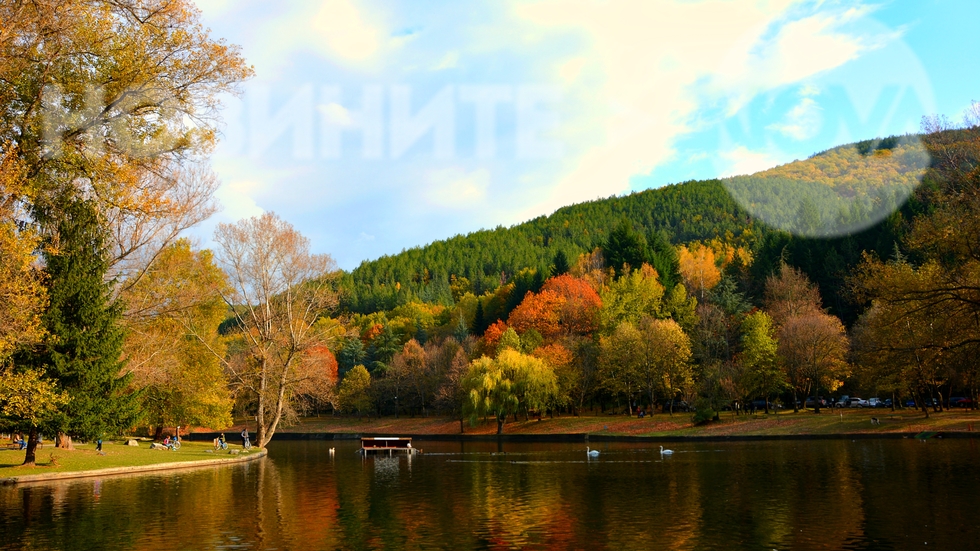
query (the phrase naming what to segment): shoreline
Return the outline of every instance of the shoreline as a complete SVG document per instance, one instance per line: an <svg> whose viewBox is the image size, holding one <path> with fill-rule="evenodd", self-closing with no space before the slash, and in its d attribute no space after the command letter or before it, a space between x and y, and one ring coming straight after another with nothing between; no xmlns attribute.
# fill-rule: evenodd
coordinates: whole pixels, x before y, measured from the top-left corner
<svg viewBox="0 0 980 551"><path fill-rule="evenodd" d="M0 478L0 486L10 486L31 483L89 478L105 476L112 476L149 473L159 471L167 471L225 465L235 465L260 459L267 456L267 450L261 449L259 450L232 458L208 459L189 461L158 463L143 465L116 467L78 471L59 472L7 477Z"/></svg>

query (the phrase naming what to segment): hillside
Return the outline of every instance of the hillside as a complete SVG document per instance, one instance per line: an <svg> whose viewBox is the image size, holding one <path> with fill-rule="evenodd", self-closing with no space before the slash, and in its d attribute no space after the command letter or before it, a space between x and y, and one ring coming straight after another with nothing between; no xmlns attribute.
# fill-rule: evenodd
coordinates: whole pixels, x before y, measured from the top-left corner
<svg viewBox="0 0 980 551"><path fill-rule="evenodd" d="M494 289L527 267L547 275L559 250L572 262L581 254L605 245L611 229L625 219L649 241L661 236L676 245L718 237L753 250L757 260L752 279L760 282L779 258L801 267L821 286L828 307L846 315L846 300L839 295L844 271L858 261L864 249L890 255L902 226L903 214L892 214L883 222L873 223L904 204L917 183L928 160L915 136L907 136L847 144L756 174L722 180L691 181L564 207L549 215L507 228L501 227L457 236L365 262L344 277L344 306L348 311L364 313L385 310L413 301L452 305L451 277L465 278L476 295ZM777 228L808 236L843 235L832 239L797 237ZM733 198L733 194L750 207L751 212Z"/></svg>

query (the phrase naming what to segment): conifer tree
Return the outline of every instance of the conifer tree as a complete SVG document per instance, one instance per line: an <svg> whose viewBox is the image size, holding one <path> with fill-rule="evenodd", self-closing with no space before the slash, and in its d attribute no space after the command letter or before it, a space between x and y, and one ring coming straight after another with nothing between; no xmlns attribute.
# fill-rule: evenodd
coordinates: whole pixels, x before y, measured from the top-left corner
<svg viewBox="0 0 980 551"><path fill-rule="evenodd" d="M638 269L646 261L649 255L646 241L643 236L635 231L631 222L624 218L610 234L607 242L604 247L604 252L608 266L615 270L617 277L624 275L624 265L629 265L629 270Z"/></svg>
<svg viewBox="0 0 980 551"><path fill-rule="evenodd" d="M552 276L555 277L568 273L570 269L568 258L564 250L559 250L555 255L552 266Z"/></svg>
<svg viewBox="0 0 980 551"><path fill-rule="evenodd" d="M89 440L133 426L140 414L136 395L125 392L131 376L122 373L125 363L121 358L124 334L120 321L123 310L122 304L113 298L112 283L105 280L108 267L105 232L90 201L65 195L43 214L52 220L56 232L49 237L43 254L48 276L49 306L42 318L48 337L42 345L26 353L19 364L44 370L71 399L46 424L43 430ZM70 446L70 441L62 439L65 446Z"/></svg>
<svg viewBox="0 0 980 551"><path fill-rule="evenodd" d="M486 319L482 301L478 299L473 322L471 329L474 336L478 337L482 336L487 327Z"/></svg>

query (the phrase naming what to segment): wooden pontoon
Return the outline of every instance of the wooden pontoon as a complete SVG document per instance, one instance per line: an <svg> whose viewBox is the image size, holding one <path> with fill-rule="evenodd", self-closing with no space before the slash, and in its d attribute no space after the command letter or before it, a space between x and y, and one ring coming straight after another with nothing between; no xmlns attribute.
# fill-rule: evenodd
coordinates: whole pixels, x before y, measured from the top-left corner
<svg viewBox="0 0 980 551"><path fill-rule="evenodd" d="M412 447L412 439L407 437L362 437L360 453L365 455L370 454L381 454L385 453L390 456L396 453L405 453L409 455L415 454L419 451Z"/></svg>

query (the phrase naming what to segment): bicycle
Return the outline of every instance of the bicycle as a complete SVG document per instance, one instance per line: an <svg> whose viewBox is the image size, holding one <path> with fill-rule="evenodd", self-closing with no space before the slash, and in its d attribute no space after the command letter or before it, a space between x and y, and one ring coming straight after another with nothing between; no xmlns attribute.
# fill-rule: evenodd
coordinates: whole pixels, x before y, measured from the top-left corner
<svg viewBox="0 0 980 551"><path fill-rule="evenodd" d="M246 437L244 441L243 446L244 450L250 450L252 446L249 438Z"/></svg>

